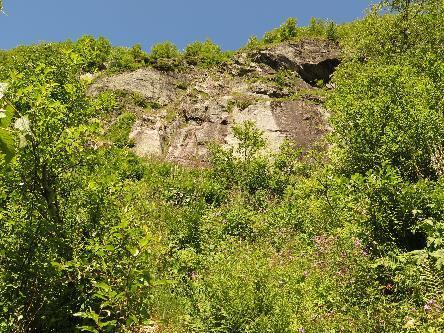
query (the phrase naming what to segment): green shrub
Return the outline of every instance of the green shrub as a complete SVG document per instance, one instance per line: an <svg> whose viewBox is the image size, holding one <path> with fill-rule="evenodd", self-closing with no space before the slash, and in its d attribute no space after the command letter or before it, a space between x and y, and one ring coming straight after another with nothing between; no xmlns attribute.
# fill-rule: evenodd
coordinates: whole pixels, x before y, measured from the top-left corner
<svg viewBox="0 0 444 333"><path fill-rule="evenodd" d="M251 36L248 40L248 41L245 47L248 49L256 49L261 47L262 45L261 39L260 41L257 36Z"/></svg>
<svg viewBox="0 0 444 333"><path fill-rule="evenodd" d="M235 137L239 140L239 144L237 149L239 154L246 160L251 158L260 150L266 146L266 142L261 131L256 127L254 123L250 121L247 121L243 123L233 127L233 133Z"/></svg>
<svg viewBox="0 0 444 333"><path fill-rule="evenodd" d="M251 193L253 193L263 188L268 188L270 180L269 167L269 162L267 158L260 155L260 151L265 147L266 142L261 131L257 129L253 122L246 122L233 126L233 133L238 142L236 152L232 149L225 150L220 147L212 147L212 153L211 160L214 171L214 177L222 182L226 186L241 186Z"/></svg>
<svg viewBox="0 0 444 333"><path fill-rule="evenodd" d="M144 173L137 161L124 156L100 155L101 150L94 144L97 134L97 121L91 121L92 112L114 104L109 98L102 96L103 100L93 104L85 94L85 87L80 79L75 56L66 49L68 45L39 45L15 50L17 60L13 65L18 73L10 75L7 97L23 119L30 126L18 128L14 135L25 135L21 146L16 145L17 158L9 165L1 164L1 192L7 190L7 198L1 198L0 215L0 305L0 327L2 331L75 332L77 325L90 330L100 329L114 331L125 325L143 321L130 304L147 313L150 280L144 231L132 216L133 212L118 207L126 195L124 185L142 178Z"/></svg>
<svg viewBox="0 0 444 333"><path fill-rule="evenodd" d="M308 37L324 38L333 41L337 41L339 37L338 38L337 26L334 22L322 19L312 17L308 27L301 32Z"/></svg>
<svg viewBox="0 0 444 333"><path fill-rule="evenodd" d="M113 142L116 146L121 148L127 146L132 146L132 143L129 138L130 133L133 125L136 119L134 114L129 112L125 112L116 119L114 123L112 123L110 127L107 131L106 137Z"/></svg>
<svg viewBox="0 0 444 333"><path fill-rule="evenodd" d="M94 39L94 37L85 35L78 39L74 45L74 49L81 59L82 67L83 72L95 72L99 70L103 70L111 52L111 46L110 42L103 37L99 37L98 39Z"/></svg>
<svg viewBox="0 0 444 333"><path fill-rule="evenodd" d="M296 38L298 34L297 23L296 18L288 18L280 27L273 30L265 33L263 40L265 44L276 43L287 41Z"/></svg>
<svg viewBox="0 0 444 333"><path fill-rule="evenodd" d="M156 44L152 47L150 55L150 61L153 66L161 70L172 70L178 67L180 60L181 55L177 47L170 41L165 42Z"/></svg>
<svg viewBox="0 0 444 333"><path fill-rule="evenodd" d="M255 36L250 37L245 47L248 49L256 49L268 46L268 44L279 43L287 41L295 41L306 38L313 39L313 38L330 40L336 42L341 40L340 26L331 21L320 19L312 17L308 27L298 27L296 19L290 18L279 27L265 33L262 39L259 39ZM342 29L343 35L345 30L343 27Z"/></svg>
<svg viewBox="0 0 444 333"><path fill-rule="evenodd" d="M118 99L115 93L113 92L108 91L104 91L104 92L98 94L95 98L91 100L91 107L94 111L93 112L99 116L101 116L111 114L119 109L119 106Z"/></svg>
<svg viewBox="0 0 444 333"><path fill-rule="evenodd" d="M136 63L140 64L144 64L148 62L149 60L149 56L146 52L142 50L142 48L141 44L136 44L131 47L131 53Z"/></svg>
<svg viewBox="0 0 444 333"><path fill-rule="evenodd" d="M332 121L335 130L334 134L337 147L336 151L345 170L350 174L356 172L364 173L368 170L387 163L397 168L405 179L413 180L424 177L436 178L437 174L432 165L432 160L437 148L444 139L444 125L442 113L438 106L439 93L435 84L427 77L406 66L382 65L375 63L369 63L364 66L359 66L354 63L350 63L339 70L334 77L338 87L334 92L328 106L335 112Z"/></svg>
<svg viewBox="0 0 444 333"><path fill-rule="evenodd" d="M376 251L386 251L394 248L409 251L424 249L426 245L426 236L420 229L421 221L429 218L441 220L442 212L433 208L433 206L442 204L437 202L431 206L434 183L424 181L413 184L403 181L398 172L388 166L378 171L369 171L366 176L354 175L351 182L354 189L356 203L363 214L360 223L365 226L370 233L368 242L376 247Z"/></svg>
<svg viewBox="0 0 444 333"><path fill-rule="evenodd" d="M388 61L392 64L404 61L407 56L409 60L419 64L423 63L426 53L439 54L443 49L444 34L440 26L444 21L444 13L441 0L434 1L409 2L407 18L403 13L386 13L389 8L386 1L384 6L378 5L373 7L365 18L342 26L338 29L345 55L358 59L366 59L379 58L379 61Z"/></svg>
<svg viewBox="0 0 444 333"><path fill-rule="evenodd" d="M111 51L110 58L109 56L108 64L107 68L110 73L119 73L119 72L135 70L143 66L143 62L139 62L142 56L137 48L135 49L130 49L123 47L114 47Z"/></svg>
<svg viewBox="0 0 444 333"><path fill-rule="evenodd" d="M227 243L218 254L211 258L207 274L197 277L192 295L195 306L192 310L192 321L189 327L195 332L290 332L289 328L291 320L289 304L283 300L285 293L276 286L277 282L269 271L269 267L264 255L260 250L254 251L237 246L233 243Z"/></svg>
<svg viewBox="0 0 444 333"><path fill-rule="evenodd" d="M210 40L206 40L205 42L201 42L197 41L188 45L185 49L184 57L186 61L190 64L195 65L206 67L217 65L221 63L227 59L226 54L221 50L219 46L215 44Z"/></svg>
<svg viewBox="0 0 444 333"><path fill-rule="evenodd" d="M325 29L324 24L324 20L320 19L316 19L315 17L312 17L310 20L308 29L311 35L316 36L320 36L324 34Z"/></svg>

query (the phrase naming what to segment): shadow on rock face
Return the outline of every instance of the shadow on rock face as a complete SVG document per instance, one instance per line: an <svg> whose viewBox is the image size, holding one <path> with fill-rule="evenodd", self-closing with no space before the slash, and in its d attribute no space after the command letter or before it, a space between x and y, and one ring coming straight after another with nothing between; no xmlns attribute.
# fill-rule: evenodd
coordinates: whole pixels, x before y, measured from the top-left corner
<svg viewBox="0 0 444 333"><path fill-rule="evenodd" d="M297 70L298 74L300 75L303 80L311 85L315 85L318 81L322 81L326 83L330 82L331 77L334 72L336 68L340 63L339 59L328 59L318 63L311 63L301 64L299 70Z"/></svg>

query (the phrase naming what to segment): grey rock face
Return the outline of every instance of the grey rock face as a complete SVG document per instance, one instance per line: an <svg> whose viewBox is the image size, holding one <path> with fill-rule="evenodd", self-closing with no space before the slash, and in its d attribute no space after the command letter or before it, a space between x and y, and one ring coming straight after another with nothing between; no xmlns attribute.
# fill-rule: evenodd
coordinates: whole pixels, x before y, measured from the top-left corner
<svg viewBox="0 0 444 333"><path fill-rule="evenodd" d="M246 121L253 121L264 133L270 151L277 151L285 138L292 140L303 148L308 149L329 130L326 121L329 113L323 108L320 90L314 86L315 82L321 80L327 83L339 61L339 48L333 44L325 41L303 41L296 43L284 43L262 50L239 53L231 63L212 70L191 68L180 73L168 73L149 68L100 79L91 86L90 91L93 95L106 90L115 90L138 94L162 107L146 116L143 109L137 112L139 118L134 125L130 137L135 143L134 152L141 156L155 155L164 157L168 160L188 165L200 165L206 163L208 155L208 144L214 142L222 145L233 146L237 144L231 126Z"/></svg>
<svg viewBox="0 0 444 333"><path fill-rule="evenodd" d="M177 75L166 73L150 68L145 68L130 72L124 73L113 76L100 79L91 87L90 92L92 94L96 94L102 91L110 90L114 90L130 92L134 92L139 94L147 99L165 106L175 100L179 89L177 86L180 77Z"/></svg>
<svg viewBox="0 0 444 333"><path fill-rule="evenodd" d="M329 81L331 75L340 62L339 57L339 51L336 45L327 41L309 40L304 40L297 43L284 43L265 50L262 50L253 55L254 62L263 63L276 70L284 68L297 72L303 80L309 83L316 83L317 80Z"/></svg>

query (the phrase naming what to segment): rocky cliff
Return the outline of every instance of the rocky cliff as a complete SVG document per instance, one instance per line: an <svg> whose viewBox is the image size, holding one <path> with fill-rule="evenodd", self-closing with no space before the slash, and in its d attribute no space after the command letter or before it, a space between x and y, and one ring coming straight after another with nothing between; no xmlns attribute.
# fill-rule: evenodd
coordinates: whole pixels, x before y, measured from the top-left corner
<svg viewBox="0 0 444 333"><path fill-rule="evenodd" d="M268 149L276 151L285 138L292 140L305 149L310 147L329 130L326 121L329 113L322 107L326 89L331 88L329 81L334 70L340 61L340 52L337 45L327 41L315 40L304 40L296 43L285 43L271 46L265 49L238 51L232 61L216 68L206 69L188 66L185 70L170 72L159 71L153 68L146 68L113 76L100 78L90 86L90 93L94 95L107 90L117 91L143 99L144 103L129 103L126 107L137 115L137 119L133 126L130 136L134 143L134 151L141 156L155 155L162 156L171 161L189 165L200 164L206 161L209 142L215 142L225 145L237 145L231 129L233 125L249 120L254 122L258 128L262 130L268 142Z"/></svg>

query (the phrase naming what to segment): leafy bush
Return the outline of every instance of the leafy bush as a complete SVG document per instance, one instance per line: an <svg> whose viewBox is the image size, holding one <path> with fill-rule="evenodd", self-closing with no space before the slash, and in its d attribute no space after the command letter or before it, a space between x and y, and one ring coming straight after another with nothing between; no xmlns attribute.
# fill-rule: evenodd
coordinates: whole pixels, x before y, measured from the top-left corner
<svg viewBox="0 0 444 333"><path fill-rule="evenodd" d="M266 44L282 42L287 41L293 39L297 36L298 32L297 27L297 22L295 18L289 18L278 28L274 29L271 31L265 33L263 40Z"/></svg>
<svg viewBox="0 0 444 333"><path fill-rule="evenodd" d="M74 51L78 54L82 64L82 70L85 72L94 72L98 70L102 70L105 68L105 64L111 52L111 46L110 42L103 37L99 37L98 39L94 39L94 37L85 35L78 39L78 40L74 45Z"/></svg>
<svg viewBox="0 0 444 333"><path fill-rule="evenodd" d="M7 331L74 331L76 326L96 326L89 330L102 329L112 330L142 320L133 313L131 303L144 310L148 305L146 297L150 293L146 262L142 268L139 263L147 258L142 240L147 236L141 228L136 226L129 215L124 216L118 205L123 194L122 182L141 179L144 173L134 161L121 155L112 159L112 163L100 154L94 142L97 129L96 122L89 122L90 117L104 108L115 104L108 98L92 103L85 95L85 87L79 79L79 68L71 52L66 52L66 45L41 45L13 50L17 61L11 64L17 73L10 74L8 91L5 97L17 109L16 120L27 126L18 126L13 135L22 136L21 145L16 145L16 158L8 164L2 163L2 193L9 193L1 200L0 215L0 259L1 329ZM108 261L113 256L118 267ZM126 158L128 163L118 161ZM132 288L136 293L127 293ZM79 317L72 316L79 312Z"/></svg>
<svg viewBox="0 0 444 333"><path fill-rule="evenodd" d="M156 44L152 47L150 55L150 61L153 66L161 70L172 70L176 68L179 64L181 55L177 47L171 42L167 41L165 42Z"/></svg>
<svg viewBox="0 0 444 333"><path fill-rule="evenodd" d="M201 42L197 41L188 45L185 49L184 57L187 62L193 65L197 65L207 67L217 65L221 63L227 59L226 54L221 50L219 46L215 44L210 40L206 40L205 42Z"/></svg>
<svg viewBox="0 0 444 333"><path fill-rule="evenodd" d="M306 30L302 33L308 37L316 37L325 38L332 41L337 41L339 37L338 38L337 26L334 22L317 18L311 17L309 25Z"/></svg>
<svg viewBox="0 0 444 333"><path fill-rule="evenodd" d="M380 61L388 61L392 64L402 62L408 57L410 61L421 63L424 59L427 53L439 54L443 48L444 33L439 27L444 20L444 14L442 10L442 0L429 0L420 2L412 1L402 14L387 14L387 10L391 10L384 3L373 7L365 18L339 27L341 43L345 51L345 55L358 59L369 59L376 58ZM410 12L406 17L405 12Z"/></svg>
<svg viewBox="0 0 444 333"><path fill-rule="evenodd" d="M2 154L1 159L5 158L6 162L11 161L15 154L15 142L12 130L10 127L12 119L14 115L14 111L13 107L6 102L1 100L0 97L0 102L3 107L0 112L0 154Z"/></svg>
<svg viewBox="0 0 444 333"><path fill-rule="evenodd" d="M255 36L250 38L246 46L247 49L255 49L268 46L268 44L279 43L287 41L295 41L306 38L311 39L315 38L328 40L338 42L341 38L340 30L338 25L331 21L321 19L317 19L313 17L310 21L309 27L298 27L296 19L292 18L287 19L281 26L265 33L262 39L259 39Z"/></svg>
<svg viewBox="0 0 444 333"><path fill-rule="evenodd" d="M106 138L112 141L116 146L121 148L127 146L133 145L129 138L129 135L136 118L134 114L129 112L125 112L116 119L114 123L112 123L110 127L107 131Z"/></svg>
<svg viewBox="0 0 444 333"><path fill-rule="evenodd" d="M205 276L198 276L195 283L196 287L193 296L193 301L196 305L193 315L194 320L190 325L193 330L203 332L219 331L224 332L236 331L243 332L289 332L290 309L280 306L279 298L283 296L284 292L279 293L277 288L272 284L278 282L273 280L263 254L254 253L231 244L232 250L226 247L212 259L210 270ZM240 252L236 254L235 249ZM244 297L239 297L240 293Z"/></svg>
<svg viewBox="0 0 444 333"><path fill-rule="evenodd" d="M266 142L261 131L256 128L253 122L245 122L233 127L233 134L238 141L238 145L235 152L231 149L225 150L220 147L212 147L212 164L214 168L214 176L218 178L227 186L233 186L238 185L253 193L262 188L266 188L269 182L268 159L259 155L260 150L265 147Z"/></svg>
<svg viewBox="0 0 444 333"><path fill-rule="evenodd" d="M343 212L361 226L360 236L368 251L374 256L375 277L383 290L384 298L397 304L404 304L395 312L404 318L392 324L390 330L396 331L397 326L406 330L437 331L442 322L443 287L442 270L442 226L440 222L443 217L442 196L436 194L442 190L439 156L443 140L442 98L439 93L443 83L442 58L436 57L442 46L437 40L443 40L442 30L437 29L438 22L444 22L442 1L426 1L422 2L403 2L407 7L396 7L396 13L383 14L384 7L375 7L365 19L340 28L342 42L345 47L347 58L335 75L336 89L330 98L329 106L334 110L332 121L334 127L333 142L336 146L331 153L338 171L350 178L348 201L343 196L344 208Z"/></svg>
<svg viewBox="0 0 444 333"><path fill-rule="evenodd" d="M136 63L141 64L147 63L149 61L149 57L147 53L146 52L142 50L142 48L141 44L136 44L131 47L131 53Z"/></svg>
<svg viewBox="0 0 444 333"><path fill-rule="evenodd" d="M338 155L346 171L350 174L356 172L364 173L373 168L388 163L397 168L405 178L413 180L424 177L436 178L436 172L432 166L432 158L437 148L444 139L443 115L438 105L436 85L427 77L406 66L384 65L373 63L358 67L354 62L341 68L335 75L335 79L339 87L335 91L329 105L335 112L332 122L335 128L335 140Z"/></svg>
<svg viewBox="0 0 444 333"><path fill-rule="evenodd" d="M420 250L426 248L426 235L421 230L422 220L433 219L441 220L443 213L433 207L441 205L438 199L433 197L435 183L423 181L413 184L403 181L398 172L390 167L386 167L381 170L375 171L369 171L364 177L356 174L351 179L351 185L355 194L355 200L362 214L360 223L366 227L370 234L369 244L373 244L376 250L393 250L394 248L406 251Z"/></svg>
<svg viewBox="0 0 444 333"><path fill-rule="evenodd" d="M135 70L143 66L143 60L138 48L134 49L130 49L123 47L114 47L111 52L108 62L108 66L107 68L109 72L114 73L119 73L119 72Z"/></svg>

